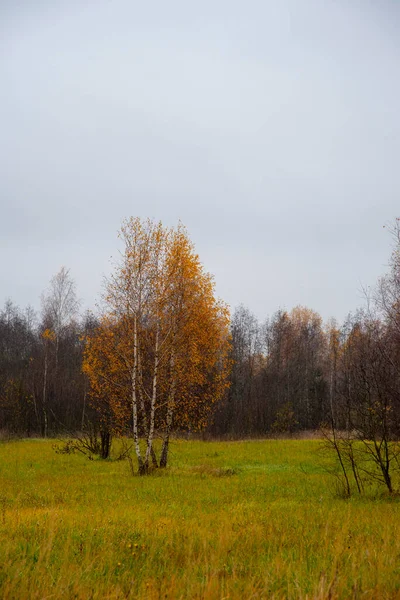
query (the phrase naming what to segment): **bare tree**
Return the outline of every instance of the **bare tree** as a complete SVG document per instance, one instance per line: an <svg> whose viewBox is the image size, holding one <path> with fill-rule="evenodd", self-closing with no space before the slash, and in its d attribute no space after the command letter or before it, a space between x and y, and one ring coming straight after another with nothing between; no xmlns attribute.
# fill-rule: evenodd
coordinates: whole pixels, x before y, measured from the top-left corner
<svg viewBox="0 0 400 600"><path fill-rule="evenodd" d="M58 366L58 354L60 337L64 329L78 314L80 303L76 294L76 286L74 281L70 275L70 271L66 267L62 266L59 272L51 278L49 289L42 296L42 303L43 321L47 323L48 327L53 330L55 334L56 352L55 351L56 370Z"/></svg>
<svg viewBox="0 0 400 600"><path fill-rule="evenodd" d="M390 494L395 491L394 473L400 470L400 446L398 441L400 432L400 272L400 224L396 220L395 226L390 229L395 241L389 272L381 278L373 292L366 292L367 307L352 319L348 319L347 325L342 330L341 342L335 353L335 365L331 360L331 367L334 371L337 393L331 394L330 443L338 458L345 481L347 496L351 493L350 476L360 493L363 489L363 483L375 481L385 486ZM341 432L339 425L346 430Z"/></svg>

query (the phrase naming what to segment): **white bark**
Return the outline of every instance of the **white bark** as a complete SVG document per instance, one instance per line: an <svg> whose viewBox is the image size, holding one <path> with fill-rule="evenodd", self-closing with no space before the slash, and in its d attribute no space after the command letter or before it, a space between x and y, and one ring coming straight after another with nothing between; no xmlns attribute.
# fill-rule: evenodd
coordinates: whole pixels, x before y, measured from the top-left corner
<svg viewBox="0 0 400 600"><path fill-rule="evenodd" d="M132 416L133 436L135 449L138 461L139 469L140 473L143 469L143 459L141 453L138 430L137 389L137 378L138 356L138 347L137 324L137 318L135 314L134 319L134 363L132 373Z"/></svg>
<svg viewBox="0 0 400 600"><path fill-rule="evenodd" d="M160 460L160 467L167 467L169 445L169 440L172 427L173 417L175 406L176 382L175 374L174 370L175 364L175 359L174 352L172 349L170 360L171 382L170 391L168 399L166 421L166 425L162 448Z"/></svg>
<svg viewBox="0 0 400 600"><path fill-rule="evenodd" d="M43 393L42 406L44 421L44 435L45 439L47 436L47 430L48 426L47 413L46 405L47 399L46 395L47 389L47 379L48 365L47 352L47 348L45 348L44 365L44 370Z"/></svg>
<svg viewBox="0 0 400 600"><path fill-rule="evenodd" d="M147 468L151 453L154 434L155 418L155 410L157 398L157 383L158 377L159 355L159 326L157 325L156 337L155 344L155 351L154 366L153 377L152 394L150 410L150 419L148 436L147 441L147 449L146 451L145 464Z"/></svg>

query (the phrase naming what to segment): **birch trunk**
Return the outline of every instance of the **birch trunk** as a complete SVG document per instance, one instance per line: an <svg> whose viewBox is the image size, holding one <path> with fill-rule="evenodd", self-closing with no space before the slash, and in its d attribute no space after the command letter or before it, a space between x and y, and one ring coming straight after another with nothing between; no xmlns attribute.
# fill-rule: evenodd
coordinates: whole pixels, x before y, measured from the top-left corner
<svg viewBox="0 0 400 600"><path fill-rule="evenodd" d="M140 352L138 358L139 393L140 399L140 404L142 415L142 419L143 427L146 438L148 438L149 431L144 398L143 389L142 372L140 358ZM153 467L158 468L158 464L156 455L154 449L153 444L151 447L150 453L152 461Z"/></svg>
<svg viewBox="0 0 400 600"><path fill-rule="evenodd" d="M47 400L46 394L47 390L47 374L48 368L47 349L45 349L44 373L43 391L42 408L44 420L44 425L43 434L45 438L47 438L47 434L48 424L46 404Z"/></svg>
<svg viewBox="0 0 400 600"><path fill-rule="evenodd" d="M39 415L37 406L36 395L34 390L33 393L32 397L33 397L34 410L36 418L38 430L37 429L38 434L41 429L41 427Z"/></svg>
<svg viewBox="0 0 400 600"><path fill-rule="evenodd" d="M157 326L156 338L155 345L155 351L154 366L153 377L152 394L150 410L150 419L149 430L147 440L147 447L145 461L145 465L147 469L151 453L154 434L155 416L155 411L157 396L157 383L158 377L159 355L159 327Z"/></svg>
<svg viewBox="0 0 400 600"><path fill-rule="evenodd" d="M137 393L137 380L138 360L137 317L135 314L134 321L134 363L132 373L132 415L133 435L135 450L137 457L139 470L139 474L143 474L144 470L143 458L142 458L139 440L138 426Z"/></svg>
<svg viewBox="0 0 400 600"><path fill-rule="evenodd" d="M170 360L171 380L171 384L169 396L167 406L166 427L163 442L161 453L160 462L160 467L166 468L168 460L169 442L173 419L173 415L175 406L176 380L174 371L175 361L174 353L172 350Z"/></svg>
<svg viewBox="0 0 400 600"><path fill-rule="evenodd" d="M86 407L86 403L87 391L85 386L83 401L83 406L81 424L81 431L85 430L84 429L85 419Z"/></svg>

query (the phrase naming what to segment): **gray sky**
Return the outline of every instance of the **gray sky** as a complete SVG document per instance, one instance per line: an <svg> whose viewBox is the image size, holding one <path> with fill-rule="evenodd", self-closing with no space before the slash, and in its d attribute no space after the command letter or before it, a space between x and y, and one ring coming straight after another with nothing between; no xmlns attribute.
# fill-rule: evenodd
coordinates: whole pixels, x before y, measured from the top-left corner
<svg viewBox="0 0 400 600"><path fill-rule="evenodd" d="M242 302L262 318L279 308L303 304L320 312L325 319L333 315L340 319L361 303L361 284L370 285L384 272L392 244L382 225L400 215L400 2L393 0L213 0L191 1L79 0L2 0L0 7L0 215L0 303L8 297L23 306L29 303L38 308L40 294L62 265L69 266L85 306L93 306L101 288L102 275L110 270L109 257L118 253L117 231L124 216L151 216L171 225L183 220L206 268L216 276L218 294L233 307Z"/></svg>

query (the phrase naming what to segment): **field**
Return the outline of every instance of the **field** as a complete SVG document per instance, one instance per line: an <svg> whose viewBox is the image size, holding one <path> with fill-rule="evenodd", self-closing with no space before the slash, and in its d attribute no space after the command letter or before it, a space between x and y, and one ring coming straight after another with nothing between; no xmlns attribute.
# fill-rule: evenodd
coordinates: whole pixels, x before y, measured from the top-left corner
<svg viewBox="0 0 400 600"><path fill-rule="evenodd" d="M59 455L52 450L53 441L32 440L0 443L0 597L7 599L174 599L306 599L373 599L400 598L400 501L370 490L368 497L345 500L335 495L334 479L325 471L316 440L279 440L232 442L175 441L172 448L170 468L145 477L132 477L126 461L90 461L82 455Z"/></svg>

